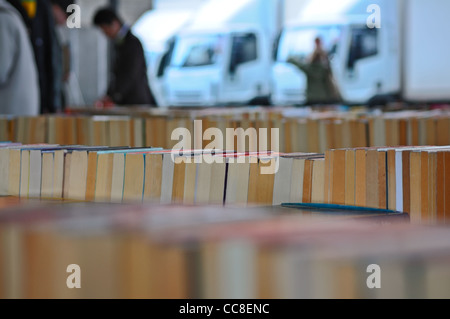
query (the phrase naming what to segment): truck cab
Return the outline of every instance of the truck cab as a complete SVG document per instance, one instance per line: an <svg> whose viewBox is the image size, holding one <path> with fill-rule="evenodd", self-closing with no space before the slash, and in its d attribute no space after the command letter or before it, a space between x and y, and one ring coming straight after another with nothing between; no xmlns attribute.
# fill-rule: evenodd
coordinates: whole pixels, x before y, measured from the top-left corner
<svg viewBox="0 0 450 319"><path fill-rule="evenodd" d="M272 65L272 60L270 54L270 40L263 29L256 26L235 25L221 28L193 29L179 33L175 40L175 44L170 63L166 73L164 88L168 103L172 106L213 106L250 104L269 100L270 90L270 76Z"/></svg>

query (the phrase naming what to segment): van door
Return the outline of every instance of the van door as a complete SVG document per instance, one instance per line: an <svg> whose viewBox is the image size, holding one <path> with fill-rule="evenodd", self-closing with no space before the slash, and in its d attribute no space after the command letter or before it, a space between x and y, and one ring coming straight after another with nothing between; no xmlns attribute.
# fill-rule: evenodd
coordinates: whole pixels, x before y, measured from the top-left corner
<svg viewBox="0 0 450 319"><path fill-rule="evenodd" d="M385 68L383 56L380 45L381 41L379 33L379 29L373 28L372 30L365 25L352 25L348 30L348 50L343 50L344 56L344 66L339 73L339 77L338 81L342 96L346 102L353 103L366 103L369 99L378 94L382 93L383 75Z"/></svg>
<svg viewBox="0 0 450 319"><path fill-rule="evenodd" d="M223 103L232 103L243 104L247 103L254 98L259 96L265 94L269 74L269 70L265 67L264 60L265 59L261 44L261 40L256 33L250 32L248 33L233 33L231 36L231 48L228 68L225 72L224 76L223 99Z"/></svg>

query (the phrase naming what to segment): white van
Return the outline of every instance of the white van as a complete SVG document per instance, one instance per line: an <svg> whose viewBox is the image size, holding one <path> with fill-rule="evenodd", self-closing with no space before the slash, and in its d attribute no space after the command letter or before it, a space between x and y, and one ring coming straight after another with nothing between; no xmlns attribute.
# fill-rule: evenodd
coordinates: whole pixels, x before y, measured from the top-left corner
<svg viewBox="0 0 450 319"><path fill-rule="evenodd" d="M170 105L175 106L216 106L231 105L268 104L270 99L273 43L283 24L281 13L283 9L283 0L208 0L198 11L187 29L177 35L170 65L165 76L164 91Z"/></svg>
<svg viewBox="0 0 450 319"><path fill-rule="evenodd" d="M264 30L254 26L235 26L204 30L196 29L183 32L177 35L170 65L167 70L165 78L165 95L169 104L173 106L213 106L241 104L263 104L268 102L271 90L270 85L270 77L272 65L271 49L271 42Z"/></svg>
<svg viewBox="0 0 450 319"><path fill-rule="evenodd" d="M313 52L314 37L322 37L325 47L330 55L331 65L335 80L345 103L377 105L391 101L400 100L408 102L441 102L450 101L450 60L447 55L450 49L450 42L445 40L445 33L450 7L450 1L446 0L360 0L352 1L346 0L347 6L337 19L333 18L317 21L302 19L298 22L285 27L279 39L273 71L273 87L272 102L276 105L289 105L305 103L306 81L303 73L287 62L289 56L307 56ZM380 28L370 26L374 6L379 9Z"/></svg>

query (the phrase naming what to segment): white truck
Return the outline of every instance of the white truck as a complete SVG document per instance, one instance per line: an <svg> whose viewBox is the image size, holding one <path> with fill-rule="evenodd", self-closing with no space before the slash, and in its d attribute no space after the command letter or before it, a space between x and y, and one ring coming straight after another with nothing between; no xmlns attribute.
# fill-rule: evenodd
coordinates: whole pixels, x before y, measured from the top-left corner
<svg viewBox="0 0 450 319"><path fill-rule="evenodd" d="M299 22L286 25L278 41L273 72L273 86L272 103L276 105L300 105L304 103L307 84L305 75L297 68L286 61L291 56L307 56L312 53L315 37L321 37L325 48L329 53L334 78L345 103L350 105L359 104L377 105L392 101L399 100L413 103L450 101L450 60L447 53L450 49L450 43L445 36L445 32L448 19L447 14L450 10L450 0L354 0L334 1L314 0L299 18ZM326 2L334 4L333 11L324 17L322 9L327 7ZM335 6L340 2L341 6Z"/></svg>
<svg viewBox="0 0 450 319"><path fill-rule="evenodd" d="M165 82L164 89L165 95L169 104L176 107L191 106L213 106L259 104L267 104L271 93L271 73L273 62L272 55L274 39L281 29L282 25L281 17L282 1L278 0L210 0L200 10L188 28L177 35L171 61L164 78Z"/></svg>

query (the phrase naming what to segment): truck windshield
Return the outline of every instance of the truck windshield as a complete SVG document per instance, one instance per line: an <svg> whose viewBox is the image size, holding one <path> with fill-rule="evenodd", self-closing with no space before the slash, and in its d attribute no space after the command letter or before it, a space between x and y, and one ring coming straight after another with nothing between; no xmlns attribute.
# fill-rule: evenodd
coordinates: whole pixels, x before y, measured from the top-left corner
<svg viewBox="0 0 450 319"><path fill-rule="evenodd" d="M280 38L277 53L277 61L282 62L286 62L291 57L296 57L301 59L306 58L312 54L314 50L315 43L314 41L316 37L320 37L324 48L329 53L330 57L337 51L342 29L338 26L327 26L329 27L293 28L285 29Z"/></svg>
<svg viewBox="0 0 450 319"><path fill-rule="evenodd" d="M221 57L222 51L223 36L217 35L204 35L202 36L191 36L179 37L173 54L171 65L177 67L194 67L212 65L217 63Z"/></svg>

